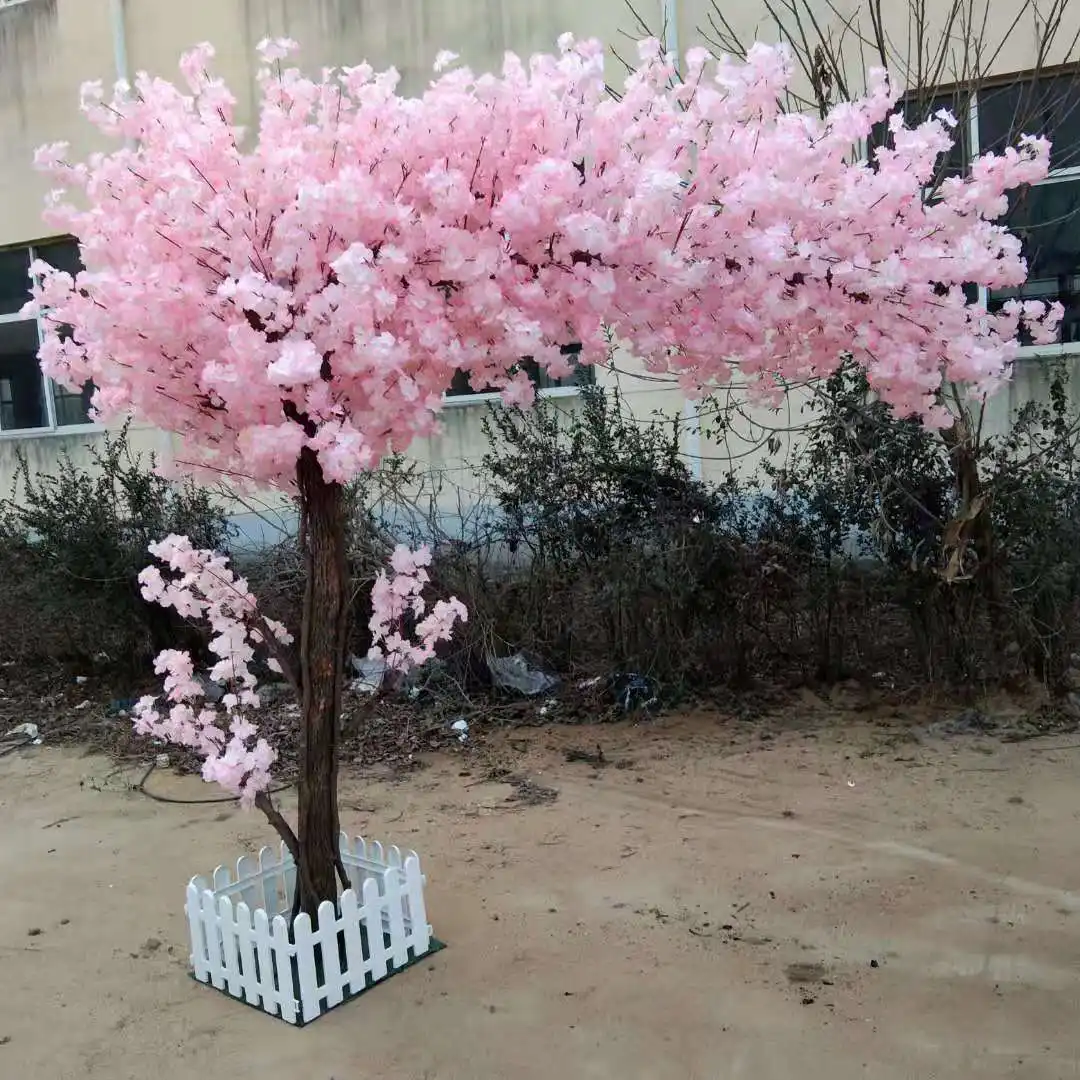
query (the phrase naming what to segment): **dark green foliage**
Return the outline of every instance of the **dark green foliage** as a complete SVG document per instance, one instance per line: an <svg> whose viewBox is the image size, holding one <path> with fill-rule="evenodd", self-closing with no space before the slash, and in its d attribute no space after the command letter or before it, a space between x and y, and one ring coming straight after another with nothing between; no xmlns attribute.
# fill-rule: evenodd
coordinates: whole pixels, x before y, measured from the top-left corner
<svg viewBox="0 0 1080 1080"><path fill-rule="evenodd" d="M1004 435L984 436L976 411L964 410L962 423L950 432L936 433L911 420L900 419L871 395L862 372L847 366L824 385L811 406L813 416L800 450L783 470L771 464L765 471L776 488L769 522L780 542L803 550L808 557L804 579L818 615L831 625L817 630L820 675L837 676L847 660L842 630L847 620L835 610L849 597L856 553L874 560L856 575L865 587L872 583L883 618L901 611L909 626L908 646L930 680L991 681L1025 670L1057 686L1080 642L1077 603L1080 590L1080 489L1077 484L1080 449L1080 419L1069 403L1065 373L1053 373L1047 402L1025 405Z"/></svg>
<svg viewBox="0 0 1080 1080"><path fill-rule="evenodd" d="M678 686L745 681L766 673L830 681L878 669L915 679L971 686L1030 672L1058 688L1080 641L1080 497L1076 481L1080 420L1069 405L1064 375L1055 375L1048 403L1023 408L1004 437L986 438L969 411L954 430L942 434L900 417L874 398L861 372L849 364L818 388L805 417L807 428L787 461L767 461L759 481L728 480L716 489L691 476L670 423L644 424L625 415L617 398L589 388L573 412L543 400L531 411L493 410L486 427L490 449L482 464L505 519L504 540L515 556L513 573L479 607L494 637L529 647L558 667L641 671Z"/></svg>
<svg viewBox="0 0 1080 1080"><path fill-rule="evenodd" d="M688 684L743 677L749 672L744 600L757 589L747 581L746 547L752 522L736 487L713 489L693 477L679 450L677 432L670 424L640 422L624 413L619 396L585 386L576 410L567 413L551 400L541 400L529 411L493 409L485 426L490 448L482 463L504 521L503 539L519 566L487 609L499 638L527 643L558 667L656 673L669 683Z"/></svg>
<svg viewBox="0 0 1080 1080"><path fill-rule="evenodd" d="M175 483L156 474L154 459L143 460L129 452L125 432L105 436L100 447L91 448L92 467L82 468L65 456L54 475L34 475L20 454L17 486L3 506L0 536L9 591L9 613L0 650L7 658L47 658L85 666L95 661L139 670L148 656L162 648L192 643L185 629L163 609L143 602L137 586L137 573L152 562L147 545L171 533L187 534L197 546L224 550L229 530L223 510L214 504L209 493L189 482Z"/></svg>
<svg viewBox="0 0 1080 1080"><path fill-rule="evenodd" d="M1007 646L1018 646L1026 663L1039 675L1055 685L1065 677L1073 650L1080 649L1078 635L1080 592L1080 419L1068 402L1066 377L1059 372L1051 382L1048 402L1025 405L1007 436L990 444L984 453L995 542L995 571L1003 578L1002 615L1011 636Z"/></svg>

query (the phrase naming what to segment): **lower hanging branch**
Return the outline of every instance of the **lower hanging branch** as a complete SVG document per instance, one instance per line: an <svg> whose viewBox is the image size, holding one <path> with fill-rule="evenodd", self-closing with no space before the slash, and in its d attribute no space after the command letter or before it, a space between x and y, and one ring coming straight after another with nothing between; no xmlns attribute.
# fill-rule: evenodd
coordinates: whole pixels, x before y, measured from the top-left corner
<svg viewBox="0 0 1080 1080"><path fill-rule="evenodd" d="M270 824L280 837L295 862L299 861L300 854L298 841L295 833L288 822L274 804L268 792L260 791L255 797L254 803L255 807L262 811Z"/></svg>

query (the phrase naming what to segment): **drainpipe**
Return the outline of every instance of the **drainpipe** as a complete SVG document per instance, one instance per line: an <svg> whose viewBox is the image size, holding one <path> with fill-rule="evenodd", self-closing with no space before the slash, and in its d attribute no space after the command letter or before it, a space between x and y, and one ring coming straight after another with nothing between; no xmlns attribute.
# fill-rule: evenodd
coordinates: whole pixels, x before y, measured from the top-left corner
<svg viewBox="0 0 1080 1080"><path fill-rule="evenodd" d="M130 82L127 45L125 10L125 0L110 0L110 19L112 34L115 72L117 81Z"/></svg>
<svg viewBox="0 0 1080 1080"><path fill-rule="evenodd" d="M700 416L696 404L685 397L682 410L683 440L684 454L688 457L692 476L696 479L702 479L702 467L700 429ZM678 32L678 0L661 0L661 13L664 30L664 47L667 54L673 57L677 71L680 63L680 52Z"/></svg>
<svg viewBox="0 0 1080 1080"><path fill-rule="evenodd" d="M680 55L678 35L678 7L677 0L661 0L661 7L664 30L664 43L666 53L674 55L677 69L680 62Z"/></svg>

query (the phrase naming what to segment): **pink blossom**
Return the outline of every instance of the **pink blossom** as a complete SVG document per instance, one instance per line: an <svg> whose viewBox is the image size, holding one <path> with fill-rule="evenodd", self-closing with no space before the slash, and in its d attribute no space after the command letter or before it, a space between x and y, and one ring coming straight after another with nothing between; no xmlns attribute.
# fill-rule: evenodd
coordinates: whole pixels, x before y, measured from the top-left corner
<svg viewBox="0 0 1080 1080"><path fill-rule="evenodd" d="M383 660L389 670L401 673L434 657L436 643L450 639L456 623L468 621L467 609L457 598L435 602L429 614L422 592L430 577L425 568L431 564L431 550L425 546L413 551L402 544L395 548L390 560L393 577L381 571L373 585L371 597L373 613L369 625L373 638L369 656ZM414 637L405 635L406 617L411 615L415 622Z"/></svg>
<svg viewBox="0 0 1080 1080"><path fill-rule="evenodd" d="M282 624L257 618L255 601L244 580L233 573L225 558L213 552L193 548L187 537L172 535L150 545L150 550L168 569L174 578L166 580L158 566L147 567L138 575L144 598L191 616L206 619L215 631L209 649L220 658L208 675L214 680L225 682L229 688L217 708L204 700L204 686L195 676L191 654L178 650L165 650L155 659L155 671L165 675L163 687L171 706L163 715L154 697L142 697L134 709L134 725L137 732L196 749L205 756L203 775L239 797L243 806L251 806L259 792L267 788L275 755L245 711L259 708L256 679L250 667L257 644L265 644L262 626L283 645L292 639Z"/></svg>
<svg viewBox="0 0 1080 1080"><path fill-rule="evenodd" d="M309 340L290 340L283 343L278 358L269 364L268 373L271 382L278 386L287 387L302 383L312 382L319 379L322 358Z"/></svg>
<svg viewBox="0 0 1080 1080"><path fill-rule="evenodd" d="M84 88L85 116L119 147L79 165L60 144L41 148L37 165L72 196L52 198L45 214L52 228L78 237L87 269L77 279L44 267L30 311L48 313L41 360L47 373L70 387L95 382L95 409L105 419L128 410L186 440L185 460L290 489L301 450L314 449L328 479L345 482L434 428L444 392L459 368L515 405L530 401L532 384L509 372L527 355L556 376L567 368L559 347L579 342L581 363L603 362L612 339L696 393L725 383L735 369L764 385L828 374L850 350L878 392L901 411L928 415L944 377L991 385L1009 371L1022 325L1041 341L1052 337L1057 310L1027 307L1016 317L941 298L941 288L1018 286L1027 274L1018 243L996 220L1011 189L1046 175L1049 146L1037 137L974 161L969 176L948 179L931 205L920 192L955 135L946 113L909 129L883 72L871 73L866 98L837 106L824 118L784 114L778 104L795 69L788 51L756 45L742 64L690 50L683 84L656 40L640 44L641 65L613 97L606 92L603 46L563 35L556 56L507 57L500 74L478 76L463 66L442 70L418 99L397 94L398 73L363 65L312 79L280 65L297 47L289 40L263 41L258 139L251 143L233 121L230 95L210 69L212 50L202 45L182 60L183 86L144 76L109 100L99 83ZM850 146L887 119L896 145L877 151L873 164L850 161Z"/></svg>
<svg viewBox="0 0 1080 1080"><path fill-rule="evenodd" d="M157 697L145 696L135 705L133 720L136 732L195 749L204 756L203 777L239 797L242 805L250 808L259 793L269 788L276 751L260 734L251 715L261 706L252 665L258 646L265 646L267 634L283 645L293 640L284 625L258 616L255 600L244 581L233 573L224 557L213 552L194 548L187 537L172 535L150 545L150 550L173 576L167 580L158 566L147 567L138 576L145 599L206 620L216 632L208 647L219 658L208 676L228 687L218 706L206 701L203 683L196 677L192 656L183 650L164 650L155 659L155 671L165 676L163 686L169 708L161 712ZM414 551L400 544L391 555L392 576L380 572L372 591L372 654L383 658L391 670L402 672L433 657L436 643L449 640L457 623L467 621L467 612L460 600L437 601L429 612L421 591L429 581L430 550L426 546ZM405 634L406 616L415 620L414 638ZM270 670L280 671L280 663L268 657Z"/></svg>

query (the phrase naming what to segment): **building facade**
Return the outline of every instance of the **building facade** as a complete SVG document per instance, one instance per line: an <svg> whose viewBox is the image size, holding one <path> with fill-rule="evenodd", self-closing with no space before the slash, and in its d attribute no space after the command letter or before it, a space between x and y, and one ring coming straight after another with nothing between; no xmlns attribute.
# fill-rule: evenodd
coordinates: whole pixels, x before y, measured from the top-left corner
<svg viewBox="0 0 1080 1080"><path fill-rule="evenodd" d="M181 51L204 39L216 45L216 67L237 94L239 122L251 123L255 102L256 44L266 36L289 36L301 42L301 63L310 68L367 60L377 67L397 66L406 93L423 88L438 50L451 49L477 70L498 67L505 51L550 50L562 31L609 42L612 79L622 71L618 55L643 33L642 21L679 53L696 43L736 45L782 37L763 0L638 0L632 9L624 0L244 0L188 0L179 6L158 0L0 0L0 486L11 484L18 450L35 470L53 470L64 452L78 461L102 432L87 419L87 394L70 393L42 378L36 360L38 326L17 314L27 295L27 267L34 256L68 267L78 252L66 238L49 236L39 217L47 184L31 167L35 148L44 143L67 140L78 158L95 149L94 132L78 112L79 86L86 80L114 81L142 70L172 78ZM1080 323L1071 301L1080 266L1080 230L1073 210L1080 200L1080 140L1080 123L1067 107L1044 113L1063 149L1055 151L1055 173L1017 209L1033 266L1028 296L1062 296L1070 309L1061 345L1026 356L1011 387L992 404L991 423L1000 423L1017 404L1044 391L1048 357L1071 358L1080 348ZM1036 90L1048 79L1071 101L1067 64L1080 26L1080 0L974 0L987 7L980 31L994 46L979 74L996 89L964 100L963 130L970 149L993 147L1013 133L1007 121L1011 90L1026 72L1039 71ZM756 451L715 444L697 434L692 410L673 385L644 379L631 358L619 357L618 372L599 372L600 380L617 381L628 406L641 418L661 413L684 420L684 450L693 467L706 476L727 471L732 461L753 462ZM443 434L410 447L410 455L467 490L470 463L483 451L481 420L491 396L463 393L460 386L448 399ZM838 59L827 84L856 83L875 59L869 0L796 0L807 5ZM939 84L952 81L971 35L946 16L951 0L928 6L926 40L940 40L948 61L935 70ZM911 41L909 4L890 6L883 32L890 42ZM764 412L750 413L744 435L751 446L756 428L798 427L798 402L777 422ZM165 433L135 428L134 447L168 457L173 445ZM541 389L572 407L577 388L564 384ZM1049 8L1061 9L1053 41L1047 42L1046 21ZM896 55L894 66L911 72L927 65ZM812 99L809 74L798 88Z"/></svg>

